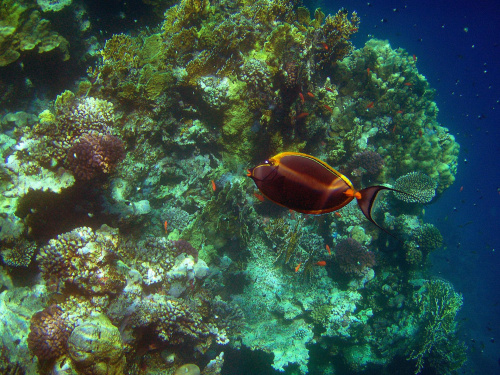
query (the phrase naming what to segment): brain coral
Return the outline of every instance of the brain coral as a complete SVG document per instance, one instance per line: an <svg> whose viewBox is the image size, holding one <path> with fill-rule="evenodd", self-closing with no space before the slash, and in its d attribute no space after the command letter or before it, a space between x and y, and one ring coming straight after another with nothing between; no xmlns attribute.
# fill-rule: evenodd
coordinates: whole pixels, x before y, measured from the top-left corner
<svg viewBox="0 0 500 375"><path fill-rule="evenodd" d="M375 264L375 257L374 253L369 251L361 244L352 238L348 238L341 241L336 245L335 252L336 260L339 266L345 273L360 276L362 276L365 269L373 267Z"/></svg>
<svg viewBox="0 0 500 375"><path fill-rule="evenodd" d="M96 316L90 317L74 329L68 339L68 348L70 356L84 374L101 375L116 375L123 374L126 362L123 350L123 345L120 333L117 327L113 326L109 319L103 313Z"/></svg>

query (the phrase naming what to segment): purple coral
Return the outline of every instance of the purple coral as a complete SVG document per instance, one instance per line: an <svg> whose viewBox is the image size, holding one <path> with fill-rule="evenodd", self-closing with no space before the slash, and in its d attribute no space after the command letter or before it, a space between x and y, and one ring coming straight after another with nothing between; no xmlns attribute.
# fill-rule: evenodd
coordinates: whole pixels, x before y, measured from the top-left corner
<svg viewBox="0 0 500 375"><path fill-rule="evenodd" d="M69 168L74 174L77 179L82 180L91 180L95 178L112 172L120 161L124 158L125 154L123 143L118 137L111 135L100 135L93 133L84 135L68 150L67 161Z"/></svg>
<svg viewBox="0 0 500 375"><path fill-rule="evenodd" d="M371 151L364 151L354 155L347 165L347 169L352 175L359 176L367 175L370 176L375 176L379 174L382 169L384 162L382 157L377 152Z"/></svg>
<svg viewBox="0 0 500 375"><path fill-rule="evenodd" d="M343 272L359 276L363 275L363 271L367 268L372 268L375 264L375 256L373 252L369 251L357 241L351 238L347 238L337 244L335 250L336 261Z"/></svg>
<svg viewBox="0 0 500 375"><path fill-rule="evenodd" d="M189 242L185 240L180 239L175 241L175 240L170 242L172 249L178 254L186 253L188 255L192 255L195 261L197 262L198 260L198 252Z"/></svg>
<svg viewBox="0 0 500 375"><path fill-rule="evenodd" d="M67 343L71 330L63 318L63 312L61 308L56 305L52 305L36 313L31 317L30 331L27 342L30 350L33 355L37 356L39 360L50 360L58 358L67 352Z"/></svg>

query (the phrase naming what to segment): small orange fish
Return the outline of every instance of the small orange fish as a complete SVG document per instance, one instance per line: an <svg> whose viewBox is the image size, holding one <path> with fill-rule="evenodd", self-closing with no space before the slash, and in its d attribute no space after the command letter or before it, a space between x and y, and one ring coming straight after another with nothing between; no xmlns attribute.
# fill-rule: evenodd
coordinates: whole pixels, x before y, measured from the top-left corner
<svg viewBox="0 0 500 375"><path fill-rule="evenodd" d="M330 88L328 87L325 87L325 91L326 90L333 93L335 92Z"/></svg>
<svg viewBox="0 0 500 375"><path fill-rule="evenodd" d="M320 261L316 262L316 265L321 266L326 266L326 261Z"/></svg>
<svg viewBox="0 0 500 375"><path fill-rule="evenodd" d="M301 93L299 93L299 96L301 100L301 103L304 104L305 100L304 95Z"/></svg>
<svg viewBox="0 0 500 375"><path fill-rule="evenodd" d="M261 202L264 202L265 200L264 196L258 193L255 192L253 193L256 198Z"/></svg>
<svg viewBox="0 0 500 375"><path fill-rule="evenodd" d="M334 213L335 216L339 218L343 217L342 216L340 213L340 211L339 213L338 211Z"/></svg>
<svg viewBox="0 0 500 375"><path fill-rule="evenodd" d="M410 82L405 82L404 85L407 86L411 86L414 85Z"/></svg>
<svg viewBox="0 0 500 375"><path fill-rule="evenodd" d="M326 249L329 255L331 255L331 250L328 244L326 244Z"/></svg>
<svg viewBox="0 0 500 375"><path fill-rule="evenodd" d="M463 192L464 188L464 186L461 186L459 190L459 192Z"/></svg>
<svg viewBox="0 0 500 375"><path fill-rule="evenodd" d="M214 181L215 180L211 180L212 191L213 190L215 193L216 189L216 185Z"/></svg>
<svg viewBox="0 0 500 375"><path fill-rule="evenodd" d="M330 112L332 113L333 111L331 107L325 104L324 107L326 109Z"/></svg>
<svg viewBox="0 0 500 375"><path fill-rule="evenodd" d="M368 109L370 109L374 107L374 102L370 102L366 107Z"/></svg>
<svg viewBox="0 0 500 375"><path fill-rule="evenodd" d="M417 60L417 58L415 54L413 54L413 61L416 62Z"/></svg>
<svg viewBox="0 0 500 375"><path fill-rule="evenodd" d="M404 112L401 110L399 110L395 113L397 114L401 114Z"/></svg>
<svg viewBox="0 0 500 375"><path fill-rule="evenodd" d="M309 91L306 93L310 98L314 98L314 94Z"/></svg>
<svg viewBox="0 0 500 375"><path fill-rule="evenodd" d="M392 133L396 133L395 132L397 125L394 125L393 130L392 128Z"/></svg>
<svg viewBox="0 0 500 375"><path fill-rule="evenodd" d="M419 137L422 137L423 135L423 131L420 129L418 132Z"/></svg>
<svg viewBox="0 0 500 375"><path fill-rule="evenodd" d="M164 229L166 235L167 233L168 222L166 220L164 223Z"/></svg>
<svg viewBox="0 0 500 375"><path fill-rule="evenodd" d="M322 42L320 42L320 43L326 51L327 50L329 49L329 48L327 44Z"/></svg>
<svg viewBox="0 0 500 375"><path fill-rule="evenodd" d="M371 75L371 71L370 68L367 68L367 74L370 75Z"/></svg>
<svg viewBox="0 0 500 375"><path fill-rule="evenodd" d="M303 112L301 113L294 118L297 120L304 118L310 114L306 112Z"/></svg>
<svg viewBox="0 0 500 375"><path fill-rule="evenodd" d="M295 268L295 269L296 274L299 270L301 266L302 262L300 262Z"/></svg>

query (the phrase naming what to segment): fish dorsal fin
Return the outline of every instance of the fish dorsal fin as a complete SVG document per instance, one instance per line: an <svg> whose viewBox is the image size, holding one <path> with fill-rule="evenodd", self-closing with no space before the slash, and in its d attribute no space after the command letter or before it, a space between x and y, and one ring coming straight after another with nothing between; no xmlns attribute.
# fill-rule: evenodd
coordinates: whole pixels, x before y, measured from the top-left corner
<svg viewBox="0 0 500 375"><path fill-rule="evenodd" d="M399 192L400 191L384 186L371 186L366 188L359 191L361 197L357 198L357 202L361 210L367 219L383 231L395 238L399 240L399 239L375 222L372 216L372 209L377 196L380 191L385 190L395 191Z"/></svg>

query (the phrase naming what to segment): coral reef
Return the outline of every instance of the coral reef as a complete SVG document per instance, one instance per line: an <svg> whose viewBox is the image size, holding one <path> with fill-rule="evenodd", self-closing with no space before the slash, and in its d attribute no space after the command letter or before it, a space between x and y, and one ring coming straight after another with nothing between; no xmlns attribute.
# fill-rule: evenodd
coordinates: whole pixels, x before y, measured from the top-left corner
<svg viewBox="0 0 500 375"><path fill-rule="evenodd" d="M6 267L0 267L2 323L1 371L57 373L95 374L200 372L205 375L220 374L224 359L222 344L272 354L274 370L302 373L339 373L341 364L354 372L385 370L397 359L409 358L408 366L443 373L459 368L466 355L456 336L456 315L462 299L445 281L426 281L428 254L442 246L443 238L437 227L427 222L412 202L430 202L454 182L459 147L451 133L437 122L437 107L427 80L418 72L415 59L402 49L393 49L388 42L373 39L357 50L349 40L359 27L359 16L344 9L330 16L317 9L314 14L294 1L235 1L182 0L165 10L161 24L110 36L103 45L93 44L97 60L72 91L63 91L53 102L35 101L28 113L15 109L2 117L0 141L0 229L1 257ZM309 217L278 207L261 196L244 174L248 166L280 151L310 152L350 176L357 191L370 184L389 184L411 195L396 194L397 200L381 194L372 216L403 240L398 244L369 222L353 202L331 215ZM40 16L35 3L6 1L0 12L0 67L10 64L32 49L42 53L59 47L65 56L66 41ZM36 287L19 288L16 272L32 273L37 265L42 277L26 280ZM43 11L56 12L72 1L39 1ZM320 366L309 358L317 350L328 352ZM45 222L57 213L62 219L37 226L35 218ZM144 6L165 7L166 3L147 0ZM103 39L96 30L88 29L98 41ZM61 13L76 9L79 4L70 4ZM67 215L67 205L80 215ZM30 363L28 347L35 359Z"/></svg>

